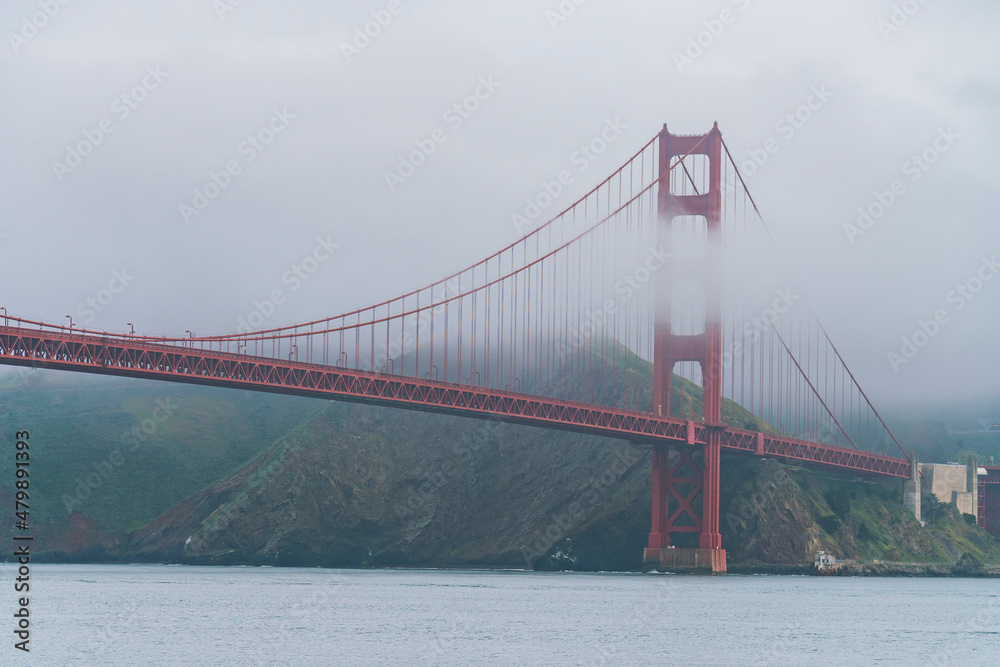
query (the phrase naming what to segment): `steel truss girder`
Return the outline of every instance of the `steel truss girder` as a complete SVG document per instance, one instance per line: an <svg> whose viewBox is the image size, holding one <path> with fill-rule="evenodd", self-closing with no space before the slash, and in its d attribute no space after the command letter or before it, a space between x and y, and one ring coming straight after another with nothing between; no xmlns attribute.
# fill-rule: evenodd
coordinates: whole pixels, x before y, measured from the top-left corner
<svg viewBox="0 0 1000 667"><path fill-rule="evenodd" d="M600 406L479 387L321 365L197 349L181 345L157 345L85 334L59 334L16 327L0 327L0 364L24 366L234 388L376 404L489 419L649 443L706 445L712 428L721 431L721 447L726 451L769 456L793 462L886 477L909 478L910 464L907 460L766 434Z"/></svg>

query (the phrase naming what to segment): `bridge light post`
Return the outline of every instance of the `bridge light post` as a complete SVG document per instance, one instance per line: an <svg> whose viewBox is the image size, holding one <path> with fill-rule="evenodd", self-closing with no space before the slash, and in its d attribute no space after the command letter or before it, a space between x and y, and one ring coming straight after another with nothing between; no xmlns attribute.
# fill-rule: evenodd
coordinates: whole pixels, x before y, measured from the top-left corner
<svg viewBox="0 0 1000 667"><path fill-rule="evenodd" d="M189 346L193 348L193 332L189 330L185 330L185 333L189 335L189 339L192 339L189 344Z"/></svg>
<svg viewBox="0 0 1000 667"><path fill-rule="evenodd" d="M129 322L128 321L127 326L130 326L131 328L130 336L134 336L134 327L133 323Z"/></svg>
<svg viewBox="0 0 1000 667"><path fill-rule="evenodd" d="M3 310L4 314L5 326L8 326L8 320L7 309L4 307L0 307L0 310Z"/></svg>
<svg viewBox="0 0 1000 667"><path fill-rule="evenodd" d="M69 319L69 329L72 330L73 326L73 320L71 316L69 315L65 315L65 317Z"/></svg>

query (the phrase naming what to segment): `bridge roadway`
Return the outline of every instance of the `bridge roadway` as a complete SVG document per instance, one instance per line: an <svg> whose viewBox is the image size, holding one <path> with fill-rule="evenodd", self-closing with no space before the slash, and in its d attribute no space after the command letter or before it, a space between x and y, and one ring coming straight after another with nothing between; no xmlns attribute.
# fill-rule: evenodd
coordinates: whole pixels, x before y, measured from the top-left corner
<svg viewBox="0 0 1000 667"><path fill-rule="evenodd" d="M912 466L908 460L780 436L627 410L467 385L357 370L342 367L200 349L188 344L162 344L138 337L53 332L22 327L0 326L0 364L120 376L341 400L499 421L622 439L638 443L664 443L695 446L707 444L709 429L721 429L721 447L732 453L771 457L797 464L871 476L910 479Z"/></svg>

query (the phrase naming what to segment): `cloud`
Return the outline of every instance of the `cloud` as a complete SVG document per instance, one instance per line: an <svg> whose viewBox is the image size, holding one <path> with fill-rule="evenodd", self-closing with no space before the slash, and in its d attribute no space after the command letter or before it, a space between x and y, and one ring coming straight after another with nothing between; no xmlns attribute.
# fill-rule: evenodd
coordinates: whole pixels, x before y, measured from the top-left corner
<svg viewBox="0 0 1000 667"><path fill-rule="evenodd" d="M903 382L884 360L976 265L980 256L1000 248L1000 228L995 223L998 76L993 31L999 9L991 3L927 3L886 40L877 28L892 4L855 1L817 5L786 0L697 3L583 2L553 30L545 14L560 5L519 0L496 7L456 1L432 4L399 0L401 9L349 63L340 48L390 3L284 5L247 0L220 19L210 0L70 2L16 52L9 40L38 9L37 2L9 2L0 10L3 132L0 189L5 208L0 281L9 287L0 303L14 313L56 321L106 284L109 272L124 265L141 268L142 278L94 324L122 331L127 320L144 332L228 332L283 271L311 250L317 236L331 234L344 250L273 317L287 323L345 311L442 277L517 238L509 219L607 118L628 118L629 130L563 196L580 195L642 145L665 122L679 132L704 132L717 120L736 155L763 145L780 118L803 103L814 86L826 85L836 94L748 180L805 292L875 401L925 394L1000 392L995 345L999 294L985 294L906 367ZM845 240L842 226L899 174L902 164L949 125L965 138L854 245ZM503 89L464 123L396 193L387 191L384 173L397 167L400 155L441 124L441 111L468 94L486 74L503 81ZM176 211L267 122L276 108L290 110L297 120L189 226ZM51 165L104 118L114 117L110 103L157 65L171 75L62 183ZM672 56L728 8L736 16L689 67L679 71Z"/></svg>

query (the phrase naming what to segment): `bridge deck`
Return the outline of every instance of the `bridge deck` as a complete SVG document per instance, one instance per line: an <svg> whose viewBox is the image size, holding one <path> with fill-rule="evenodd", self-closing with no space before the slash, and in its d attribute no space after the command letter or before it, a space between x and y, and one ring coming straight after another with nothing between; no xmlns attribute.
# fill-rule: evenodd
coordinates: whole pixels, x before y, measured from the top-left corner
<svg viewBox="0 0 1000 667"><path fill-rule="evenodd" d="M3 325L0 329L0 363L5 364L225 387L366 403L544 427L646 443L662 442L693 445L706 444L708 429L722 429L722 447L732 452L773 457L803 465L892 478L910 478L911 465L909 460L774 435L620 409L466 385L371 372L339 367L199 349L182 345L156 344L128 338L51 332Z"/></svg>

